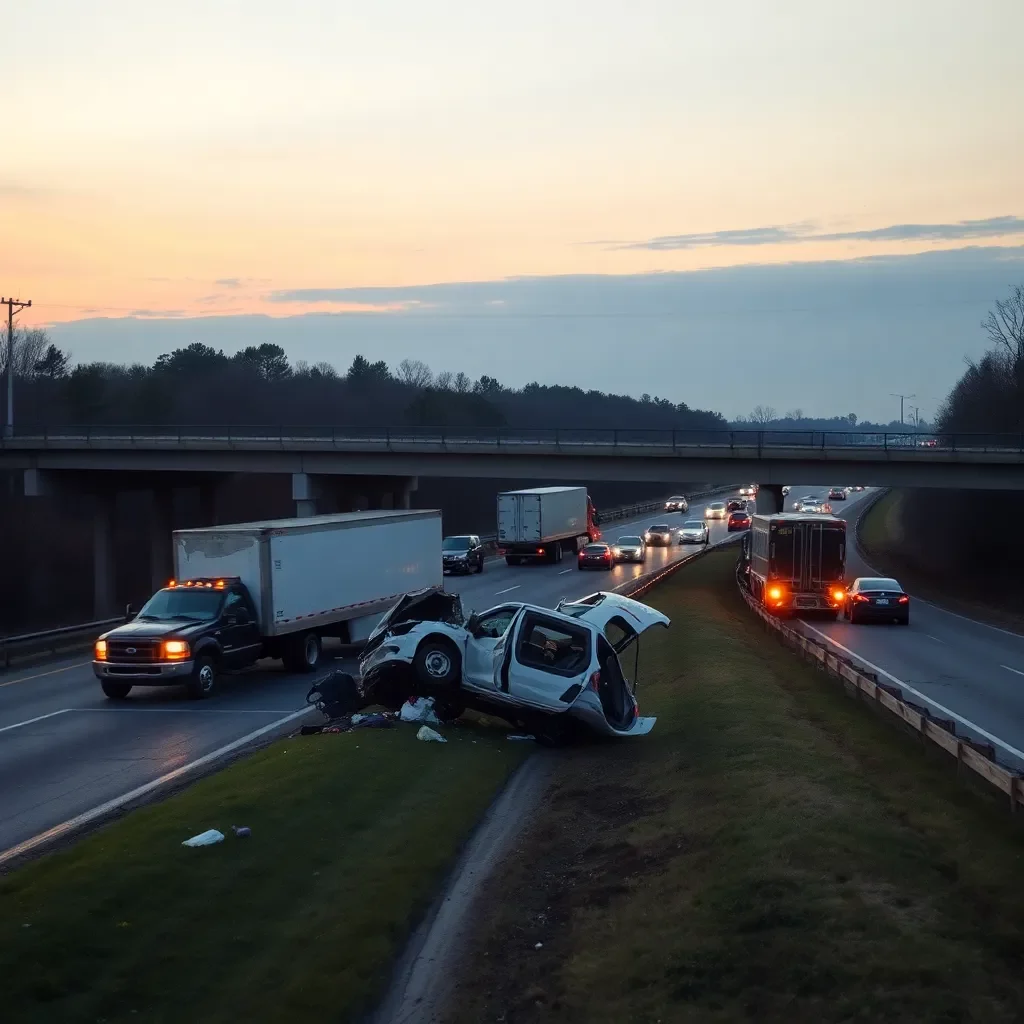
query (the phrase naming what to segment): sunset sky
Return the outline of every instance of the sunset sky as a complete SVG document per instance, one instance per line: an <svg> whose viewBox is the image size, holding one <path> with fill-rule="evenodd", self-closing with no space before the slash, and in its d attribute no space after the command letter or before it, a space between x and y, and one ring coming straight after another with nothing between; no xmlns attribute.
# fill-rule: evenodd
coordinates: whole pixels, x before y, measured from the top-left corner
<svg viewBox="0 0 1024 1024"><path fill-rule="evenodd" d="M404 301L337 291L576 274L621 275L917 253L968 245L1015 246L1024 242L1024 83L1019 42L1024 36L1022 0L891 0L848 3L805 0L516 2L377 0L372 3L185 0L172 4L35 0L4 15L3 104L9 129L0 169L0 291L34 299L25 322L53 323L91 317L292 314L397 308Z"/></svg>

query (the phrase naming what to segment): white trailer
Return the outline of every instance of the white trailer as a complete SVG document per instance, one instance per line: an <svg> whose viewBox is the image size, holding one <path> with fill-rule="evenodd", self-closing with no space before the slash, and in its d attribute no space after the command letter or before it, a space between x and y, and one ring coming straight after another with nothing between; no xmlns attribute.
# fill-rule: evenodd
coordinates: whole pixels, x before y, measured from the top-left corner
<svg viewBox="0 0 1024 1024"><path fill-rule="evenodd" d="M574 552L589 541L600 536L594 520L593 507L585 487L551 486L498 493L497 499L497 546L504 552L507 564L514 565L533 560L560 561L564 550Z"/></svg>
<svg viewBox="0 0 1024 1024"><path fill-rule="evenodd" d="M273 640L298 632L316 631L321 636L338 636L352 644L365 640L383 613L407 592L443 584L441 547L442 531L440 510L382 510L228 525L174 532L175 573L178 579L238 577L252 596L264 642L273 649Z"/></svg>

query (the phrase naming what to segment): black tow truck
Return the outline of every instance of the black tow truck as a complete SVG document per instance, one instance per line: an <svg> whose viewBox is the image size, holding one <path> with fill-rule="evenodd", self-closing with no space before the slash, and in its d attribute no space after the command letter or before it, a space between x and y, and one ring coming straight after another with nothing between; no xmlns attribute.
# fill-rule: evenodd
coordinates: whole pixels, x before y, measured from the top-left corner
<svg viewBox="0 0 1024 1024"><path fill-rule="evenodd" d="M133 619L99 636L94 647L93 669L106 697L124 700L134 686L159 686L183 683L190 698L203 699L213 692L219 671L243 669L262 657L264 644L251 595L238 576L173 581L153 595Z"/></svg>

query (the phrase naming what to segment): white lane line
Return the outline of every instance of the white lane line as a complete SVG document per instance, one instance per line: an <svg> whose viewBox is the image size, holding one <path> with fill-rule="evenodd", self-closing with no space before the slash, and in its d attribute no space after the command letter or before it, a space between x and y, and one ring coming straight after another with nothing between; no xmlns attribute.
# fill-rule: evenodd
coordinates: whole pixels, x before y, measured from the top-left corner
<svg viewBox="0 0 1024 1024"><path fill-rule="evenodd" d="M71 710L66 708L39 716L0 728L0 733L12 730L54 717L60 715L67 713Z"/></svg>
<svg viewBox="0 0 1024 1024"><path fill-rule="evenodd" d="M305 707L248 734L197 759L167 773L152 781L108 801L0 853L0 865L100 818L112 811L232 752L310 712L313 708Z"/></svg>
<svg viewBox="0 0 1024 1024"><path fill-rule="evenodd" d="M130 707L86 707L65 709L77 712L94 712L119 714L150 713L165 713L232 714L279 715L289 713L284 709L240 709L153 707L148 707L143 704Z"/></svg>
<svg viewBox="0 0 1024 1024"><path fill-rule="evenodd" d="M802 624L827 642L845 653L853 659L905 691L914 695L949 718L974 731L988 740L994 745L1024 762L1024 753L967 719L922 693L902 680L866 659L833 639L827 634L804 621Z"/></svg>
<svg viewBox="0 0 1024 1024"><path fill-rule="evenodd" d="M1019 675L1024 676L1024 671L1017 669L1007 665L1000 665L1000 667L1011 672Z"/></svg>
<svg viewBox="0 0 1024 1024"><path fill-rule="evenodd" d="M945 644L945 641L937 637L930 634L923 634L927 637L941 644Z"/></svg>
<svg viewBox="0 0 1024 1024"><path fill-rule="evenodd" d="M496 592L496 596L500 596L521 588L521 585L516 585Z"/></svg>
<svg viewBox="0 0 1024 1024"><path fill-rule="evenodd" d="M564 575L570 573L574 571L573 569L567 569L559 572L559 575Z"/></svg>
<svg viewBox="0 0 1024 1024"><path fill-rule="evenodd" d="M68 665L62 667L41 672L31 675L0 682L0 688L7 687L19 683L58 674L79 668L88 666L92 664L91 662L82 662Z"/></svg>

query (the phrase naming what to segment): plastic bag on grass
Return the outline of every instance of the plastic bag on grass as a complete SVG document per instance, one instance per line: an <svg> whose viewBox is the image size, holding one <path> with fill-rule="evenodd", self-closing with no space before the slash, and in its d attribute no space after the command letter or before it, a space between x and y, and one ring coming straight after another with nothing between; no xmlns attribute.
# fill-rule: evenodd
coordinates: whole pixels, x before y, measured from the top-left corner
<svg viewBox="0 0 1024 1024"><path fill-rule="evenodd" d="M433 725L441 723L433 710L434 698L410 698L401 708L400 717L402 721L411 723L420 722Z"/></svg>
<svg viewBox="0 0 1024 1024"><path fill-rule="evenodd" d="M215 829L210 829L183 842L182 845L188 847L198 847L212 845L223 841L225 837L223 833Z"/></svg>
<svg viewBox="0 0 1024 1024"><path fill-rule="evenodd" d="M422 741L446 743L447 739L428 726L424 725L417 731L417 739Z"/></svg>

